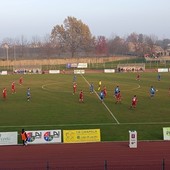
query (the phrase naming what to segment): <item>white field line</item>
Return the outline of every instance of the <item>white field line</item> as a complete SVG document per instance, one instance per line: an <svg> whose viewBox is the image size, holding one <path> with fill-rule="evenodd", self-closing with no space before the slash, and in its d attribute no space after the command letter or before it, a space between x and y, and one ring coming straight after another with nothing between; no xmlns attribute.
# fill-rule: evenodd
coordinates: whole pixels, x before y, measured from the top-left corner
<svg viewBox="0 0 170 170"><path fill-rule="evenodd" d="M117 123L118 124L120 124L116 117L114 115L104 102L102 102L102 103L108 111L113 118ZM90 86L90 84L82 74L81 75L88 85ZM100 101L100 98L96 91L94 89L94 91L96 95L99 99Z"/></svg>
<svg viewBox="0 0 170 170"><path fill-rule="evenodd" d="M140 88L140 85L136 83L134 83L138 85L138 87L128 90L120 90L123 91L131 91L136 90Z"/></svg>
<svg viewBox="0 0 170 170"><path fill-rule="evenodd" d="M118 125L118 123L93 123L89 124L60 124L44 125L23 125L15 126L17 125L11 126L0 126L0 128L15 128L19 127L19 128L24 126L25 127L43 127L41 126L46 127L58 127L73 126L107 126ZM139 122L137 123L120 123L119 126L128 125L163 125L170 124L170 122Z"/></svg>
<svg viewBox="0 0 170 170"><path fill-rule="evenodd" d="M43 84L41 87L42 89L47 91L52 92L49 88L46 87L54 84L59 84L57 83L49 83L47 84ZM130 89L126 90L120 90L123 91L131 91L139 89L141 86L140 85L136 83L134 84L137 84L137 87L134 88L129 90ZM70 91L61 91L65 93L70 93ZM108 90L106 91L110 92L111 90L110 91ZM90 83L88 82L87 82L88 84ZM99 97L99 99L100 99L100 98Z"/></svg>
<svg viewBox="0 0 170 170"><path fill-rule="evenodd" d="M49 92L53 92L53 90L51 90L48 88L47 87L51 85L57 84L59 83L49 83L47 84L43 84L41 87L42 89ZM59 91L57 92L68 93L73 93L70 91Z"/></svg>
<svg viewBox="0 0 170 170"><path fill-rule="evenodd" d="M44 84L42 85L42 89L47 89L47 90L49 89L45 88L46 86L54 84L58 84L56 83L47 83L49 84Z"/></svg>

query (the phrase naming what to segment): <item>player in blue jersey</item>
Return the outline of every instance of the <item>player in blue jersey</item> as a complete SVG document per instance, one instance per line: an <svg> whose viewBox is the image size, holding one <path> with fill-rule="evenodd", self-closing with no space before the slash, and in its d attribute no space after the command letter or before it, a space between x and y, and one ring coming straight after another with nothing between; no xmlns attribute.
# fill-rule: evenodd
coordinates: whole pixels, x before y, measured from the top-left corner
<svg viewBox="0 0 170 170"><path fill-rule="evenodd" d="M90 85L90 93L94 93L94 84L92 82Z"/></svg>
<svg viewBox="0 0 170 170"><path fill-rule="evenodd" d="M99 94L101 102L105 101L104 100L104 92L105 91L101 90L100 94Z"/></svg>
<svg viewBox="0 0 170 170"><path fill-rule="evenodd" d="M28 88L26 93L27 97L27 101L30 101L31 95L30 88Z"/></svg>
<svg viewBox="0 0 170 170"><path fill-rule="evenodd" d="M158 81L162 80L161 79L161 75L159 73L157 76Z"/></svg>
<svg viewBox="0 0 170 170"><path fill-rule="evenodd" d="M75 83L77 79L76 75L74 75L73 78L73 83Z"/></svg>
<svg viewBox="0 0 170 170"><path fill-rule="evenodd" d="M153 98L155 96L156 90L152 85L150 88L150 97Z"/></svg>
<svg viewBox="0 0 170 170"><path fill-rule="evenodd" d="M120 88L119 90L119 86L116 86L114 90L114 96L116 99L118 92L119 94Z"/></svg>

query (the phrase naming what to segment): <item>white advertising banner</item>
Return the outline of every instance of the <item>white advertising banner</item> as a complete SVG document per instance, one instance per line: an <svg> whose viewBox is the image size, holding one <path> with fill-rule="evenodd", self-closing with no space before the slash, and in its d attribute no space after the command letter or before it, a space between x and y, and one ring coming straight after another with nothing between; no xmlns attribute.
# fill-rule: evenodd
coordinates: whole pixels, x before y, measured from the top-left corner
<svg viewBox="0 0 170 170"><path fill-rule="evenodd" d="M49 70L49 74L59 74L60 72L60 70Z"/></svg>
<svg viewBox="0 0 170 170"><path fill-rule="evenodd" d="M104 69L104 73L115 73L115 69Z"/></svg>
<svg viewBox="0 0 170 170"><path fill-rule="evenodd" d="M7 75L7 71L3 71L2 70L1 75Z"/></svg>
<svg viewBox="0 0 170 170"><path fill-rule="evenodd" d="M87 68L87 63L78 63L77 69L78 68Z"/></svg>
<svg viewBox="0 0 170 170"><path fill-rule="evenodd" d="M17 145L18 143L18 133L16 132L0 132L0 145Z"/></svg>
<svg viewBox="0 0 170 170"><path fill-rule="evenodd" d="M74 74L85 74L85 70L74 70Z"/></svg>
<svg viewBox="0 0 170 170"><path fill-rule="evenodd" d="M170 127L164 127L163 130L163 139L166 140L170 140Z"/></svg>
<svg viewBox="0 0 170 170"><path fill-rule="evenodd" d="M129 131L129 147L132 148L137 148L137 132L135 131Z"/></svg>
<svg viewBox="0 0 170 170"><path fill-rule="evenodd" d="M158 72L168 72L168 68L158 68Z"/></svg>
<svg viewBox="0 0 170 170"><path fill-rule="evenodd" d="M78 64L77 63L73 63L69 66L72 68L77 68Z"/></svg>
<svg viewBox="0 0 170 170"><path fill-rule="evenodd" d="M43 130L39 131L26 131L28 139L28 144L40 144L55 143L61 143L61 130Z"/></svg>

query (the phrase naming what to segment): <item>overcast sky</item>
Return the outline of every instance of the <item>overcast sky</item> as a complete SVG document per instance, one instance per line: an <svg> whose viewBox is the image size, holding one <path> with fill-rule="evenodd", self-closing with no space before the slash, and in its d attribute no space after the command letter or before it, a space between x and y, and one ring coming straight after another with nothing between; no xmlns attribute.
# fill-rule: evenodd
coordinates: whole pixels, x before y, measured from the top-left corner
<svg viewBox="0 0 170 170"><path fill-rule="evenodd" d="M51 31L55 25L61 25L68 16L72 16L80 20L84 23L89 26L92 35L97 36L103 35L107 37L105 38L110 38L116 35L123 37L128 35L133 32L145 34L150 35L156 35L160 39L166 38L170 38L170 0L0 0L0 41L6 37L15 38L21 37L22 35L28 39L31 39L36 36L41 37L51 33Z"/></svg>

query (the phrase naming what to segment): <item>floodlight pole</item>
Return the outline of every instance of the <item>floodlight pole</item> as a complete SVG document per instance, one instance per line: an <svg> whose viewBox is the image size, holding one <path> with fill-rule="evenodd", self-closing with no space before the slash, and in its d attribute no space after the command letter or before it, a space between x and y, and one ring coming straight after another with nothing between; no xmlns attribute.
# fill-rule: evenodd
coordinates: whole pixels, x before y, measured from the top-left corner
<svg viewBox="0 0 170 170"><path fill-rule="evenodd" d="M7 66L9 66L8 59L8 51L9 47L7 43L6 42L4 46L6 49L6 54Z"/></svg>
<svg viewBox="0 0 170 170"><path fill-rule="evenodd" d="M7 46L6 51L7 55L6 53L7 59L7 63L8 61L8 48Z"/></svg>
<svg viewBox="0 0 170 170"><path fill-rule="evenodd" d="M14 60L16 61L15 48L15 43L13 47L14 55Z"/></svg>

